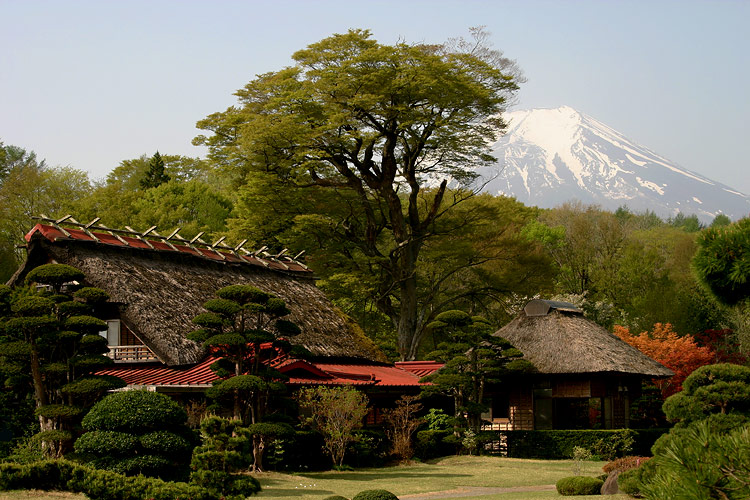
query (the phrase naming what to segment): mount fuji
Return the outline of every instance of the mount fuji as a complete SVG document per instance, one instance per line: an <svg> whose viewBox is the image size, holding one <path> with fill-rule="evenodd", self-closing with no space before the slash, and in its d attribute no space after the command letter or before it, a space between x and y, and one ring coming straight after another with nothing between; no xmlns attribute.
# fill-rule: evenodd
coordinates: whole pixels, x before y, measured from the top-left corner
<svg viewBox="0 0 750 500"><path fill-rule="evenodd" d="M567 106L558 108L508 112L504 117L509 124L507 131L492 147L493 154L498 160L496 164L478 171L484 192L511 196L528 205L551 208L572 200L579 200L585 204L596 204L613 211L623 205L636 212L650 210L662 217L673 216L680 212L686 215L696 214L702 222L709 222L721 212L734 220L750 214L750 197L731 188L683 168L636 143L604 124Z"/></svg>

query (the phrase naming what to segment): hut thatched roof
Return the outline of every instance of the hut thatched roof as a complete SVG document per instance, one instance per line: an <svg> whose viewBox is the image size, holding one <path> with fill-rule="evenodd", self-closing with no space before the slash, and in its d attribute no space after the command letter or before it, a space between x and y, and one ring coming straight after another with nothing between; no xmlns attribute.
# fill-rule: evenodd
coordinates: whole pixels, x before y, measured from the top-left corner
<svg viewBox="0 0 750 500"><path fill-rule="evenodd" d="M239 257L230 253L184 248L179 245L163 245L156 240L147 246L142 240L96 233L93 240L88 233L71 229L61 232L60 228L39 224L27 236L27 261L8 284L20 283L32 268L51 261L71 265L83 271L88 285L98 287L108 292L112 302L120 303L121 320L167 365L184 365L198 362L204 356L199 346L185 337L197 327L190 320L202 311L202 305L222 287L234 284L249 284L284 299L292 314L287 318L301 326L302 333L289 340L294 344L302 345L315 356L381 361L382 355L363 333L349 326L343 314L336 310L314 283L312 273L299 263Z"/></svg>
<svg viewBox="0 0 750 500"><path fill-rule="evenodd" d="M520 315L494 334L506 339L523 352L526 359L533 363L541 374L617 373L640 375L654 377L668 377L674 375L672 371L642 353L595 323L585 318L580 310L571 304L564 304L564 307L555 307L560 304L548 301L532 301ZM545 315L537 313L547 308Z"/></svg>

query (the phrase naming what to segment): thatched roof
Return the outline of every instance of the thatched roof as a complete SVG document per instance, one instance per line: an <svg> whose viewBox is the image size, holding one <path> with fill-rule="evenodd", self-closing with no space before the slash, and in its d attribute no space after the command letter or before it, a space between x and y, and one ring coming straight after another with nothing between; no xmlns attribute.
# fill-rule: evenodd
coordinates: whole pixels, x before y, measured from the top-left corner
<svg viewBox="0 0 750 500"><path fill-rule="evenodd" d="M122 237L115 239L106 234L96 234L98 241L79 231L68 229L65 234L52 226L38 225L27 235L27 261L8 284L20 283L31 269L52 260L73 266L84 272L88 285L102 288L110 294L110 301L120 303L121 320L167 365L196 364L203 356L202 350L185 336L197 327L190 321L202 310L202 304L214 296L216 290L232 284L249 284L284 299L291 312L289 318L301 327L302 333L290 339L291 343L305 346L314 356L371 360L382 360L382 354L363 334L348 326L346 321L315 285L311 272L299 264L274 261L274 266L224 253L184 249L177 244L169 248L154 244L147 246L133 238Z"/></svg>
<svg viewBox="0 0 750 500"><path fill-rule="evenodd" d="M585 318L580 310L571 304L567 304L557 307L560 303L545 301L532 301L526 308L531 314L525 311L494 334L506 339L523 352L526 359L533 363L540 373L549 374L611 373L631 374L655 377L668 377L674 375L672 371L642 353L595 323ZM537 312L546 308L548 312L544 315Z"/></svg>

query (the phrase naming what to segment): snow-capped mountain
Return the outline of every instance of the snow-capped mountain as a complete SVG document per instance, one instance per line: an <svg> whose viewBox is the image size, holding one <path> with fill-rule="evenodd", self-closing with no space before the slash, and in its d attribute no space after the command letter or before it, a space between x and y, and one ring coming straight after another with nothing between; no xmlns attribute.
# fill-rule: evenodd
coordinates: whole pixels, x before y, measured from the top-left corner
<svg viewBox="0 0 750 500"><path fill-rule="evenodd" d="M498 160L494 167L480 169L479 173L486 184L482 191L513 196L526 204L549 208L570 200L579 200L586 204L596 204L613 211L624 204L634 211L650 210L662 217L672 216L679 212L687 215L696 214L703 222L710 222L718 213L724 213L734 220L750 214L750 197L731 188L678 166L650 150L636 144L608 126L567 106L554 109L538 109L506 113L505 117L509 124L506 134L493 145L493 152Z"/></svg>

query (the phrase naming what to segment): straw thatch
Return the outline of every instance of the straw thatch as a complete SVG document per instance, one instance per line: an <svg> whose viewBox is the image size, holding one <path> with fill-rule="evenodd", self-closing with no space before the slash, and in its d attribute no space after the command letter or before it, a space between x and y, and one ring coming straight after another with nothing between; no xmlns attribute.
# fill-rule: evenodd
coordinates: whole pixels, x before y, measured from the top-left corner
<svg viewBox="0 0 750 500"><path fill-rule="evenodd" d="M506 339L523 352L526 359L532 362L540 373L553 374L611 373L642 375L652 377L669 377L674 375L672 371L642 353L595 323L586 319L580 311L571 304L558 308L551 302L546 303L551 306L545 315L527 315L526 311L494 334ZM539 310L539 307L526 308Z"/></svg>
<svg viewBox="0 0 750 500"><path fill-rule="evenodd" d="M52 242L37 232L29 239L27 261L10 282L20 282L31 269L51 260L76 267L85 273L87 285L102 288L110 294L110 301L120 303L121 320L167 365L180 365L198 362L203 355L199 346L185 337L197 327L190 320L203 311L202 304L214 296L216 290L232 284L249 284L284 299L292 313L286 318L300 325L302 333L289 340L294 344L302 345L315 356L380 360L382 356L375 346L362 334L349 327L341 313L337 311L316 286L310 274L297 275L241 264L211 261L190 255L124 247L71 239L57 239Z"/></svg>

